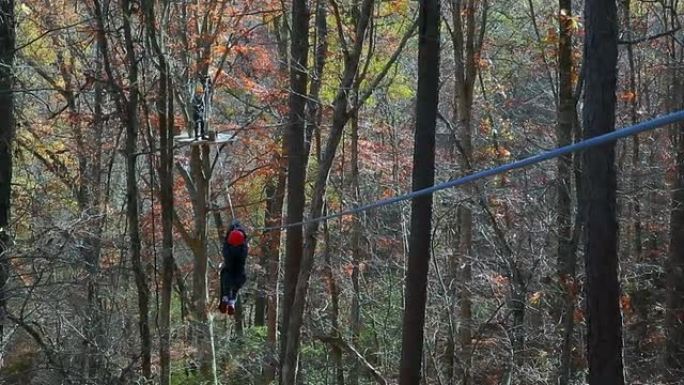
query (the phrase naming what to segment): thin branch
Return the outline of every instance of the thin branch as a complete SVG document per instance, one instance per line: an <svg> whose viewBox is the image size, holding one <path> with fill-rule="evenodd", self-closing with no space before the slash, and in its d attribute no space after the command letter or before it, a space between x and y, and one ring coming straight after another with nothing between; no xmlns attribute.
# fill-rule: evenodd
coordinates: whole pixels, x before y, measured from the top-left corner
<svg viewBox="0 0 684 385"><path fill-rule="evenodd" d="M678 27L673 29L653 35L639 38L631 40L618 40L618 45L633 45L648 41L654 40L665 36L672 35L677 32L682 28Z"/></svg>
<svg viewBox="0 0 684 385"><path fill-rule="evenodd" d="M381 372L372 365L358 350L354 348L351 344L340 337L335 337L319 335L314 337L321 341L341 348L347 352L355 356L355 357L370 373L377 383L383 385L387 385L388 383L387 379L383 376Z"/></svg>
<svg viewBox="0 0 684 385"><path fill-rule="evenodd" d="M89 18L87 19L81 20L75 23L68 25L55 28L49 29L45 31L36 37L25 43L15 47L14 51L15 53L33 44L42 39L51 33L60 31L68 29L79 26L79 25L86 24L90 23L93 19Z"/></svg>
<svg viewBox="0 0 684 385"><path fill-rule="evenodd" d="M350 116L357 111L373 93L380 83L385 77L396 61L403 50L407 42L413 35L418 24L418 19L416 18L411 26L402 39L399 45L385 65L381 72L372 80L370 84L362 94L358 102L349 113Z"/></svg>

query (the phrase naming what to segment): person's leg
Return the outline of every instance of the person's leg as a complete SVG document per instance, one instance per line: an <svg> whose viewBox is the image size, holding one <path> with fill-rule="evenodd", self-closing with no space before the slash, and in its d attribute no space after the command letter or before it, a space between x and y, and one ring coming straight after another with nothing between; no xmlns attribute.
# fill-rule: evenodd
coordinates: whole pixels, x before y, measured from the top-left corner
<svg viewBox="0 0 684 385"><path fill-rule="evenodd" d="M220 272L220 288L219 309L222 313L226 312L230 297L231 280L229 272L223 267Z"/></svg>

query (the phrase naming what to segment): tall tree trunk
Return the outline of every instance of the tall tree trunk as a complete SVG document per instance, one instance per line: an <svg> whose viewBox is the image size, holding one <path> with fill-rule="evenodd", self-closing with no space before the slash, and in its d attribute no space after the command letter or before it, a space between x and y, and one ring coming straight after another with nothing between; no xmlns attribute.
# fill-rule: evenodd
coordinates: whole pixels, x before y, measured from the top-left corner
<svg viewBox="0 0 684 385"><path fill-rule="evenodd" d="M15 131L14 96L12 89L13 83L13 70L15 47L15 35L14 0L0 0L0 117L0 167L0 341L4 338L4 326L7 302L7 293L6 286L9 275L9 260L6 252L11 240L9 231L10 217L12 169L12 147Z"/></svg>
<svg viewBox="0 0 684 385"><path fill-rule="evenodd" d="M402 351L399 378L399 385L416 385L420 384L423 349L424 321L427 298L427 279L430 258L432 223L432 194L412 199L412 205L408 264L406 275L405 300L402 334ZM418 87L417 92L415 141L413 163L413 191L434 185L435 129L439 96L440 18L440 7L439 0L423 0L420 2L419 17Z"/></svg>
<svg viewBox="0 0 684 385"><path fill-rule="evenodd" d="M193 237L196 242L193 252L193 276L192 299L193 304L191 308L194 312L194 322L193 334L198 352L199 369L202 380L216 384L218 380L216 372L215 350L213 336L213 319L208 310L208 283L207 279L208 261L207 246L208 242L207 233L207 209L209 195L210 161L210 148L209 145L191 146L190 167L195 189L192 199L195 232Z"/></svg>
<svg viewBox="0 0 684 385"><path fill-rule="evenodd" d="M341 338L341 332L339 322L339 315L340 311L339 302L339 290L333 268L331 256L330 235L329 229L326 221L323 225L324 247L323 253L325 262L324 273L327 286L331 300L331 304L329 313L331 325L330 337L337 339ZM342 349L336 345L331 345L330 348L333 356L335 385L345 385Z"/></svg>
<svg viewBox="0 0 684 385"><path fill-rule="evenodd" d="M339 143L341 139L344 127L349 118L347 94L356 77L361 53L374 2L370 0L364 0L360 17L357 25L355 38L352 50L346 50L344 67L342 79L333 103L333 122L324 151L319 164L319 169L314 186L310 214L310 219L322 216L324 199L328 178ZM295 384L297 372L296 359L299 349L299 341L310 276L313 266L313 262L318 226L318 222L306 224L306 241L304 245L292 306L286 327L287 341L284 341L285 349L284 356L286 360L282 362L282 384Z"/></svg>
<svg viewBox="0 0 684 385"><path fill-rule="evenodd" d="M174 131L173 127L174 115L171 75L164 51L160 44L161 37L155 25L156 19L153 1L146 1L141 4L144 10L146 34L151 44L153 53L156 57L159 74L159 88L157 98L157 110L159 115L160 155L159 160L160 194L162 230L161 304L158 317L159 337L160 385L169 385L171 360L170 353L170 313L173 284L174 261L173 256L173 185L173 139Z"/></svg>
<svg viewBox="0 0 684 385"><path fill-rule="evenodd" d="M583 185L586 211L585 248L587 333L588 364L589 368L588 385L624 384L622 352L622 322L619 302L620 298L620 287L618 275L616 200L616 179L614 142L586 150L583 154ZM615 123L617 43L617 15L615 1L587 0L585 4L586 33L585 40L585 83L583 121L584 137L589 138L614 130Z"/></svg>
<svg viewBox="0 0 684 385"><path fill-rule="evenodd" d="M352 273L351 277L353 293L350 312L350 316L352 339L352 345L360 349L359 341L361 330L361 300L359 276L360 274L360 264L362 263L361 244L361 225L360 214L353 215L351 234L352 268ZM351 118L351 178L350 182L352 190L352 198L356 208L360 203L359 158L359 149L358 145L359 133L358 114L354 114ZM358 360L353 360L349 378L349 385L358 385L359 381L360 367Z"/></svg>
<svg viewBox="0 0 684 385"><path fill-rule="evenodd" d="M479 29L476 28L476 8L474 0L455 0L450 3L452 20L451 39L455 65L453 117L457 124L458 132L454 134L460 139L464 169L467 173L471 171L468 166L473 156L472 133L472 110L474 87L478 69L476 61L479 56L486 27L487 0L480 5L482 12ZM472 306L470 289L472 280L471 262L473 229L472 208L466 205L460 205L457 210L458 236L458 245L455 257L457 261L449 265L456 270L449 274L457 280L457 293L460 325L458 335L462 361L461 368L463 385L469 385L472 381L470 367L472 328ZM470 197L475 193L471 186L466 186L463 191ZM451 358L447 357L447 367Z"/></svg>
<svg viewBox="0 0 684 385"><path fill-rule="evenodd" d="M684 372L684 124L680 123L677 126L677 161L676 178L672 192L672 205L670 223L670 241L669 256L667 264L667 280L668 288L666 320L667 333L665 359L668 375L673 381L681 379Z"/></svg>
<svg viewBox="0 0 684 385"><path fill-rule="evenodd" d="M314 130L317 138L320 138L320 125L322 117L322 112L320 94L328 50L328 45L327 36L328 32L327 21L327 6L328 4L326 0L316 0L315 27L315 48L314 65L306 109L307 119L305 133L305 156L308 160L311 150L311 145L314 138ZM316 157L320 158L320 151L317 151ZM318 144L320 148L320 140Z"/></svg>
<svg viewBox="0 0 684 385"><path fill-rule="evenodd" d="M142 375L145 380L151 379L151 339L148 316L149 310L149 288L147 284L148 278L142 262L137 177L137 144L139 132L139 115L138 110L139 98L138 77L139 71L131 27L132 10L130 0L121 0L121 6L125 15L123 19L123 26L126 48L127 59L129 67L128 82L131 89L126 105L126 171L127 215L131 258L138 298L139 319L138 323L141 345L141 361Z"/></svg>
<svg viewBox="0 0 684 385"><path fill-rule="evenodd" d="M684 375L684 123L679 122L675 127L676 132L674 136L677 154L676 163L676 177L672 189L672 205L670 217L670 236L669 255L666 267L667 275L666 340L665 361L667 372L665 376L674 383L681 380ZM672 88L675 99L672 104L680 109L684 107L684 91L682 91L682 78L681 61L677 62L675 50L672 54L673 61L670 65L678 67L672 68Z"/></svg>
<svg viewBox="0 0 684 385"><path fill-rule="evenodd" d="M269 348L269 352L275 354L277 346L278 298L278 281L280 258L281 230L265 231L263 237L265 263L266 271L266 284L265 289L266 295L267 341ZM280 225L282 220L282 212L286 186L286 171L283 165L283 159L277 159L279 166L274 186L267 188L267 210L265 214L265 226L268 227ZM275 375L275 370L274 359L264 363L263 372L264 383L270 383L273 379Z"/></svg>
<svg viewBox="0 0 684 385"><path fill-rule="evenodd" d="M84 346L84 356L82 370L86 380L101 381L101 371L105 366L100 349L104 350L108 344L105 338L106 319L102 308L99 289L101 285L100 274L100 261L102 246L101 237L105 221L101 206L101 174L102 137L103 133L102 115L102 88L99 84L95 89L95 114L92 129L94 136L92 141L86 138L80 119L71 123L77 147L78 179L75 198L81 213L91 216L90 223L91 232L85 237L81 251L84 259L88 275L85 281L88 303L87 312L88 316L84 333L88 342ZM109 76L109 81L113 84L112 70L108 58L108 48L106 32L106 25L109 14L109 5L96 0L94 4L95 21L97 26L96 55L96 70L102 70L102 63ZM74 116L78 116L79 108L71 74L64 69L60 72L65 83L67 106Z"/></svg>
<svg viewBox="0 0 684 385"><path fill-rule="evenodd" d="M308 38L309 11L307 5L307 0L292 0L292 15L290 61L290 84L288 129L283 146L283 152L288 160L287 187L287 223L295 223L302 221L305 202L305 180L307 159L305 155L304 135L305 131L305 113L307 82ZM281 369L281 384L294 383L294 376L290 382L284 379L288 370L295 371L297 363L297 354L293 351L294 356L287 356L286 348L289 337L288 325L295 294L303 249L303 239L302 226L294 226L288 228L286 232L286 245L284 283L284 297L282 302L283 316L281 338L281 355L280 359Z"/></svg>
<svg viewBox="0 0 684 385"><path fill-rule="evenodd" d="M572 221L573 211L571 195L572 191L573 165L573 155L567 154L558 158L557 163L557 243L557 274L562 293L558 313L560 317L559 322L563 330L563 338L560 351L560 363L558 375L558 385L565 385L569 384L570 370L570 362L572 347L572 338L574 326L575 283L576 259L576 243L573 238L573 228ZM558 68L559 79L558 96L558 122L556 130L558 148L568 145L572 142L573 125L576 120L576 113L572 82L573 65L572 56L572 0L559 0L559 8L558 21L559 25Z"/></svg>
<svg viewBox="0 0 684 385"><path fill-rule="evenodd" d="M268 258L266 265L266 283L265 287L266 299L267 342L270 354L276 355L277 349L278 315L278 308L279 304L278 297L278 288L281 254L280 246L282 234L281 230L264 231L264 256ZM287 178L287 160L285 154L279 154L273 158L278 167L276 180L272 192L267 192L267 211L265 215L265 223L266 227L276 226L282 224L283 208ZM274 33L277 45L279 61L279 74L282 79L286 79L288 72L287 30L280 16L274 19ZM264 361L262 383L270 384L275 377L277 359L273 359ZM280 132L280 137L284 138L284 134Z"/></svg>
<svg viewBox="0 0 684 385"><path fill-rule="evenodd" d="M161 217L162 223L162 257L161 280L161 307L159 311L160 357L160 372L161 385L170 385L170 318L171 296L173 288L173 273L174 269L173 248L173 212L174 208L173 189L173 118L173 99L171 95L171 77L166 61L161 61L160 84L158 108L160 112L159 122L160 134L160 159L159 164Z"/></svg>
<svg viewBox="0 0 684 385"><path fill-rule="evenodd" d="M639 169L640 157L640 144L639 135L632 136L632 190L634 195L630 201L633 231L634 241L634 256L640 257L642 250L642 237L641 206L639 201L640 187L639 176L636 171ZM637 90L637 71L635 63L633 44L627 44L626 46L629 69L629 88L628 93L629 113L631 124L638 124L638 118L639 90ZM623 7L626 35L628 40L633 40L634 35L632 30L631 15L631 0L623 0Z"/></svg>

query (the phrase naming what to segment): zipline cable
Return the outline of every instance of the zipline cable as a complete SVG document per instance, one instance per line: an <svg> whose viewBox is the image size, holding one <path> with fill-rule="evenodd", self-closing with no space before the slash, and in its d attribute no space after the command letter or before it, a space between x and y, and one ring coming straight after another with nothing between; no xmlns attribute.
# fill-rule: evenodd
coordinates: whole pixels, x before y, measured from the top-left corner
<svg viewBox="0 0 684 385"><path fill-rule="evenodd" d="M254 231L270 231L309 224L341 217L408 200L446 189L458 187L475 181L484 178L500 174L555 158L570 153L601 145L678 122L684 121L684 109L643 122L598 136L587 139L580 142L547 151L519 160L481 171L462 177L437 184L430 187L397 196L376 201L365 205L331 214L298 222L290 223L278 226L256 228Z"/></svg>

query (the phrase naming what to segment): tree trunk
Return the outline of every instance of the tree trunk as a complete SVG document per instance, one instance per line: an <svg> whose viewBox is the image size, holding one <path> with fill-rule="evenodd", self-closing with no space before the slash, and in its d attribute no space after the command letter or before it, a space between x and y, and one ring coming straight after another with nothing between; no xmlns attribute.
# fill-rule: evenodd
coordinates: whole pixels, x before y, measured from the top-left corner
<svg viewBox="0 0 684 385"><path fill-rule="evenodd" d="M674 383L681 380L684 373L684 123L678 123L675 128L677 130L674 136L677 154L676 163L676 177L672 189L672 204L670 219L670 236L669 255L666 267L667 277L666 337L665 361L667 372L665 376ZM672 76L672 87L675 97L673 104L681 109L684 104L684 92L681 88L681 69L674 68ZM670 65L682 65L675 62Z"/></svg>
<svg viewBox="0 0 684 385"><path fill-rule="evenodd" d="M314 130L317 134L316 137L320 138L320 125L322 117L322 112L320 94L328 50L327 36L328 32L326 19L327 15L327 0L316 0L315 28L315 50L314 65L308 100L306 108L307 117L305 133L305 156L308 160L311 150L311 145L314 138ZM317 151L317 157L320 158L320 151ZM319 146L320 148L320 141L318 141Z"/></svg>
<svg viewBox="0 0 684 385"><path fill-rule="evenodd" d="M361 246L361 225L360 214L353 215L351 234L352 268L352 273L351 277L353 294L350 312L350 316L352 339L352 345L360 349L359 341L361 330L361 299L359 278L360 272L360 264L362 263ZM354 114L351 118L351 178L352 198L356 208L360 203L359 159L359 150L358 145L359 133L358 114ZM349 378L349 385L358 385L359 381L360 367L358 360L353 360Z"/></svg>
<svg viewBox="0 0 684 385"><path fill-rule="evenodd" d="M160 151L159 164L161 217L162 223L162 253L161 282L161 306L158 312L160 375L160 385L169 385L171 361L170 352L170 318L171 298L173 287L173 273L174 269L173 250L173 186L173 139L174 131L173 126L174 114L171 75L164 51L159 42L160 38L155 25L156 19L153 1L146 1L141 4L144 10L146 34L151 44L153 53L156 57L159 74L159 88L156 100L159 117Z"/></svg>
<svg viewBox="0 0 684 385"><path fill-rule="evenodd" d="M6 284L9 276L9 260L6 252L11 242L11 238L9 230L10 220L12 167L12 147L15 131L14 96L12 89L13 85L13 70L15 46L14 0L0 0L0 117L0 166L0 340L4 339L4 326L7 302Z"/></svg>
<svg viewBox="0 0 684 385"><path fill-rule="evenodd" d="M588 385L624 384L622 352L622 322L619 302L620 298L620 287L618 275L616 200L616 179L614 142L586 150L583 154L583 181L586 225L585 234L586 304L587 321ZM585 44L585 83L583 121L584 137L589 138L612 131L615 125L617 41L617 16L615 1L588 0L585 4L586 29Z"/></svg>
<svg viewBox="0 0 684 385"><path fill-rule="evenodd" d="M303 218L305 199L305 180L307 159L305 155L305 145L304 141L305 127L305 112L307 85L308 37L309 11L307 5L307 0L292 0L292 7L291 44L289 112L287 133L283 146L283 152L288 160L287 187L287 223L293 223L300 222ZM294 371L297 364L297 355L295 351L293 356L287 356L286 347L289 337L288 325L295 294L303 247L302 226L294 226L288 228L286 232L286 245L284 283L284 297L282 302L283 316L281 338L281 384L294 383L294 376L289 383L284 377L288 370Z"/></svg>
<svg viewBox="0 0 684 385"><path fill-rule="evenodd" d="M160 372L161 385L170 385L170 316L171 298L173 287L173 211L174 207L173 190L173 111L173 98L169 95L171 87L171 78L166 62L161 60L160 84L158 108L161 113L159 118L160 136L160 160L159 164L161 217L162 221L162 257L161 280L161 307L159 311L160 357Z"/></svg>
<svg viewBox="0 0 684 385"><path fill-rule="evenodd" d="M278 281L280 258L281 230L264 232L263 237L265 264L263 265L266 269L266 283L265 287L266 295L267 342L269 346L269 352L275 354L277 346L278 290ZM265 223L266 227L276 226L281 224L282 218L282 213L286 184L286 173L285 168L281 166L277 172L277 178L275 186L267 189L267 210L265 214ZM275 369L274 360L267 360L263 367L263 372L264 383L270 383L273 379L275 375ZM277 162L282 165L284 159L277 159Z"/></svg>
<svg viewBox="0 0 684 385"><path fill-rule="evenodd" d="M138 76L139 70L136 56L131 28L131 5L130 0L122 0L121 6L126 16L123 19L123 25L128 65L129 65L128 80L129 84L132 89L127 100L125 121L126 125L126 177L127 215L131 258L138 298L139 319L138 324L140 336L141 352L141 364L143 380L151 379L151 339L148 316L149 308L149 288L147 284L148 278L142 263L137 176L137 144L139 132L139 118L138 107L139 99Z"/></svg>
<svg viewBox="0 0 684 385"><path fill-rule="evenodd" d="M364 0L362 11L356 30L356 36L352 50L346 55L342 79L333 103L333 122L319 166L319 170L314 187L310 213L311 219L321 216L323 210L324 196L329 175L337 149L341 139L344 127L349 118L347 92L352 85L356 76L361 53L373 5L373 0ZM299 349L299 340L310 276L313 266L313 259L316 246L316 238L318 227L318 222L306 224L306 240L300 263L300 267L289 317L285 325L287 338L284 342L285 351L283 357L281 375L282 384L295 384L297 370L296 365L296 359Z"/></svg>
<svg viewBox="0 0 684 385"><path fill-rule="evenodd" d="M432 223L432 194L412 199L412 205L408 263L406 275L405 300L402 334L402 351L399 378L399 385L419 385L421 377L421 370L425 313L427 298L427 279L430 258ZM419 12L419 35L418 82L416 112L416 126L413 165L413 191L434 185L435 131L439 91L440 11L439 0L421 0Z"/></svg>
<svg viewBox="0 0 684 385"><path fill-rule="evenodd" d="M684 124L679 123L677 129L677 177L674 184L672 194L672 205L670 223L670 239L669 258L667 264L667 280L668 288L666 320L667 333L665 361L668 371L668 377L677 380L681 379L684 372L684 238Z"/></svg>
<svg viewBox="0 0 684 385"><path fill-rule="evenodd" d="M472 132L472 111L474 84L478 69L476 61L480 54L486 25L487 5L486 1L481 4L482 12L479 29L476 29L476 9L474 0L456 0L451 3L452 29L451 38L455 65L453 118L457 124L458 133L454 133L460 140L462 148L463 168L466 172L472 172L470 161L473 157ZM463 203L457 209L458 235L458 245L454 263L449 265L455 270L449 274L457 280L457 292L460 323L458 334L462 360L461 371L463 384L468 385L472 383L471 374L472 304L470 291L472 280L472 271L471 264L473 227L472 208ZM464 186L464 193L471 198L475 192L472 186ZM452 359L447 357L447 367Z"/></svg>
<svg viewBox="0 0 684 385"><path fill-rule="evenodd" d="M324 258L325 262L324 271L327 288L329 292L331 300L331 304L329 313L331 325L330 337L337 339L341 338L341 332L339 322L339 290L333 268L331 256L330 244L331 240L327 222L323 224L324 244ZM338 346L332 344L331 349L333 358L335 378L336 385L345 385L342 349Z"/></svg>
<svg viewBox="0 0 684 385"><path fill-rule="evenodd" d="M558 311L559 323L563 330L563 337L560 352L560 363L558 375L558 385L565 385L569 384L570 370L570 362L572 347L572 338L574 327L575 282L576 260L576 242L574 242L572 220L573 212L572 201L573 155L567 154L557 158L557 174L557 272L559 284L562 293ZM572 52L572 0L559 0L559 13L558 17L559 29L558 66L559 81L558 94L559 99L558 122L556 130L558 148L568 145L572 142L573 125L576 120L575 98L573 93L572 78L573 69Z"/></svg>
<svg viewBox="0 0 684 385"><path fill-rule="evenodd" d="M641 206L639 200L640 186L638 170L640 161L640 144L639 135L632 136L632 190L634 195L630 201L633 231L634 241L634 255L638 260L642 251L642 237ZM638 123L638 108L640 93L637 89L636 70L633 44L627 44L626 46L629 69L629 87L628 91L629 99L629 111L630 121L633 125ZM631 15L631 0L623 0L623 6L624 18L627 40L633 40L634 35L632 30Z"/></svg>
<svg viewBox="0 0 684 385"><path fill-rule="evenodd" d="M217 382L214 341L213 336L213 320L211 315L208 311L208 289L207 274L208 266L207 243L207 212L209 192L210 164L210 148L209 145L191 146L190 167L195 190L191 197L194 216L194 239L197 245L193 249L193 276L192 299L193 304L191 308L195 313L193 318L195 343L198 350L199 371L202 380L216 384Z"/></svg>

